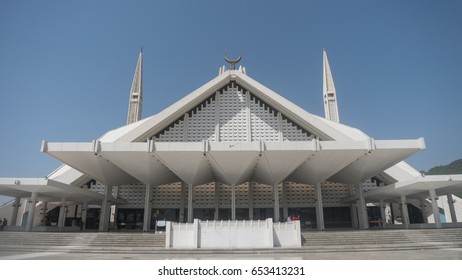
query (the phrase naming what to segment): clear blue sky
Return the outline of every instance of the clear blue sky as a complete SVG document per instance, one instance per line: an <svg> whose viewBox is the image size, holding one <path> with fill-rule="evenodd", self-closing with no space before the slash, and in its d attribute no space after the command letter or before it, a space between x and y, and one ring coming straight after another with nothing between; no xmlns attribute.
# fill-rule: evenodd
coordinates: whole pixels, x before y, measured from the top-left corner
<svg viewBox="0 0 462 280"><path fill-rule="evenodd" d="M445 164L462 157L462 89L462 1L378 1L144 1L4 1L0 2L0 89L1 99L0 122L0 177L43 177L60 165L58 161L40 152L41 141L91 141L111 129L125 125L129 93L139 48L143 46L144 62L144 95L143 118L155 114L216 76L226 51L231 58L243 52L242 64L247 67L248 75L310 112L323 116L322 91L322 46L327 48L338 95L340 116L343 123L360 129L375 139L403 139L426 138L427 149L408 159L409 163L419 170L426 170L435 165Z"/></svg>

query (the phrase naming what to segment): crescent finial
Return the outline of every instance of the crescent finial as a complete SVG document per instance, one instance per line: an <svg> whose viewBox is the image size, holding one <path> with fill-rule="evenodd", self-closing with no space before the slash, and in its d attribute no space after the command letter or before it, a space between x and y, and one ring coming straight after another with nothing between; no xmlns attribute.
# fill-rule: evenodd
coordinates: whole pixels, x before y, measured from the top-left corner
<svg viewBox="0 0 462 280"><path fill-rule="evenodd" d="M239 63L242 58L242 54L241 52L238 58L233 60L228 58L225 52L224 57L225 61L230 64L230 70L235 70L235 64Z"/></svg>

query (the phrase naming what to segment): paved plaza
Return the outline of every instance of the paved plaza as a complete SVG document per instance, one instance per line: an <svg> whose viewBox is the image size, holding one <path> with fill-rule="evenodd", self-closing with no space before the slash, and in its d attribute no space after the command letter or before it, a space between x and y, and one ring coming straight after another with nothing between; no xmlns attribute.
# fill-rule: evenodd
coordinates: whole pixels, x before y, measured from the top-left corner
<svg viewBox="0 0 462 280"><path fill-rule="evenodd" d="M323 253L308 253L302 250L299 252L277 252L277 250L269 252L241 253L237 251L218 251L202 253L198 250L195 252L187 252L181 251L177 253L173 251L169 253L164 252L160 253L157 252L140 254L138 253L134 254L127 252L116 254L112 253L91 253L57 252L48 251L38 252L8 251L0 251L0 260L201 260L214 259L219 260L223 259L238 260L246 259L261 260L267 259L270 260L371 260L462 260L462 248L449 248L447 249L409 250L381 251L370 251Z"/></svg>

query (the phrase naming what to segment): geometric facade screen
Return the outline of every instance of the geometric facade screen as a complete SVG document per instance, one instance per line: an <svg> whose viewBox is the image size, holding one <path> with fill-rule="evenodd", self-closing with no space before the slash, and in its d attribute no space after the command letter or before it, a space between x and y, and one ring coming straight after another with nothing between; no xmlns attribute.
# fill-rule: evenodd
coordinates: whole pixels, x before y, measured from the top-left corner
<svg viewBox="0 0 462 280"><path fill-rule="evenodd" d="M250 92L234 82L232 82L225 86L186 114L175 121L165 129L154 136L155 142L199 142L204 140L215 141L225 141L229 142L236 141L242 142L249 141L264 141L269 142L285 140L286 141L308 141L312 139L313 135L303 129L258 98ZM218 122L219 128L215 127ZM249 118L250 123L246 122Z"/></svg>

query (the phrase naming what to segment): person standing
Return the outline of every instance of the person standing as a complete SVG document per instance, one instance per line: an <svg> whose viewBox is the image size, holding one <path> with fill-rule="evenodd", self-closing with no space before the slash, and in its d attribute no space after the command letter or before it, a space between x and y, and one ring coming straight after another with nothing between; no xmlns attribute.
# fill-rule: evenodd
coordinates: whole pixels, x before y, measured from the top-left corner
<svg viewBox="0 0 462 280"><path fill-rule="evenodd" d="M3 222L1 226L2 230L3 231L6 226L7 226L8 222L6 218L5 219L4 217Z"/></svg>

